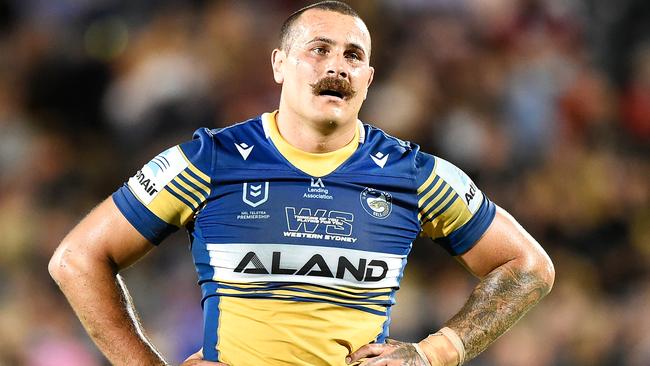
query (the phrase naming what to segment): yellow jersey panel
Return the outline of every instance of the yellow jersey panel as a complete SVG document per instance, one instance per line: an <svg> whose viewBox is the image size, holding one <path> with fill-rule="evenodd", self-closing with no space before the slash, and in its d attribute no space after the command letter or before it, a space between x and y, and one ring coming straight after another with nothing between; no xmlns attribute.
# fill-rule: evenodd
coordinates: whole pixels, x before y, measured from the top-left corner
<svg viewBox="0 0 650 366"><path fill-rule="evenodd" d="M262 365L277 366L345 366L345 357L358 348L375 340L368 334L380 334L385 317L326 303L316 302L303 302L268 299L251 299L223 296L219 301L219 329L217 349L220 361L232 366L258 366Z"/></svg>

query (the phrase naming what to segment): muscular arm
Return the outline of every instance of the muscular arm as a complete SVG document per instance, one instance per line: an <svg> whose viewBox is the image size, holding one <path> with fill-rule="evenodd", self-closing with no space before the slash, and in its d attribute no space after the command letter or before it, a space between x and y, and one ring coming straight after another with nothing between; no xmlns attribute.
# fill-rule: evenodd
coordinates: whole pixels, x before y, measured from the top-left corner
<svg viewBox="0 0 650 366"><path fill-rule="evenodd" d="M471 271L482 279L471 294L468 300L460 311L445 324L457 333L465 346L467 360L475 357L513 325L544 296L550 291L554 281L554 269L551 261L539 244L505 211L498 207L496 217L489 229L477 245L458 259Z"/></svg>
<svg viewBox="0 0 650 366"><path fill-rule="evenodd" d="M100 204L67 235L55 252L49 263L49 271L67 298L89 335L113 365L166 365L165 361L147 338L143 331L127 290L117 272L132 264L154 247L132 227L109 198Z"/></svg>

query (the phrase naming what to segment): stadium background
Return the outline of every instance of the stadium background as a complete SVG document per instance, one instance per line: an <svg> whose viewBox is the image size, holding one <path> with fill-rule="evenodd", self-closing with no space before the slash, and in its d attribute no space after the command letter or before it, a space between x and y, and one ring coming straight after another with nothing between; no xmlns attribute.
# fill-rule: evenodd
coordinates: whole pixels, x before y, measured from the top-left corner
<svg viewBox="0 0 650 366"><path fill-rule="evenodd" d="M650 143L650 2L642 0L405 0L361 1L350 1L366 20L373 35L373 64L378 70L361 118L454 162L468 172L491 198L512 212L551 254L558 275L553 292L518 325L471 365L528 366L565 365L650 365ZM0 365L105 365L46 271L48 259L63 235L96 203L108 195L159 150L189 138L197 126L221 127L274 108L280 95L269 68L269 51L275 46L279 26L289 12L306 3L299 1L254 1L0 0L0 357ZM179 362L200 344L199 292L184 233L178 233L124 275L150 336L171 362ZM437 327L460 306L476 282L434 244L417 241L393 314L392 337L415 341Z"/></svg>

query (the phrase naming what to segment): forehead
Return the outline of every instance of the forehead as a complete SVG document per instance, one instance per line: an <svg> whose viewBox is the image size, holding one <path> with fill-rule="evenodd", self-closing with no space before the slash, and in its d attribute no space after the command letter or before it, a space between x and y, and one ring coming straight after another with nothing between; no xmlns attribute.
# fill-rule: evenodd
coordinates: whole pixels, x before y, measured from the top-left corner
<svg viewBox="0 0 650 366"><path fill-rule="evenodd" d="M294 25L295 39L299 44L304 44L317 37L327 38L344 44L349 43L360 45L369 53L371 46L371 40L369 32L366 26L361 19L336 12L317 9L311 9L304 12L296 21Z"/></svg>

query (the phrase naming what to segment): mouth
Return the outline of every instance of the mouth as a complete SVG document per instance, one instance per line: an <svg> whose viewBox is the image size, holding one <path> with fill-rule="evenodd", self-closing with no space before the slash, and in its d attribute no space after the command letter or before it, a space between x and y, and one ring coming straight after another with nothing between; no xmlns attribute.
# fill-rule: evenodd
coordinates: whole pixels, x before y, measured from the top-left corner
<svg viewBox="0 0 650 366"><path fill-rule="evenodd" d="M352 87L348 81L342 79L330 77L327 77L320 80L316 83L311 85L313 94L317 96L333 97L339 100L347 100L355 96L356 92Z"/></svg>
<svg viewBox="0 0 650 366"><path fill-rule="evenodd" d="M338 91L334 90L324 90L318 93L319 96L330 96L335 97L341 99L345 99L342 93Z"/></svg>

